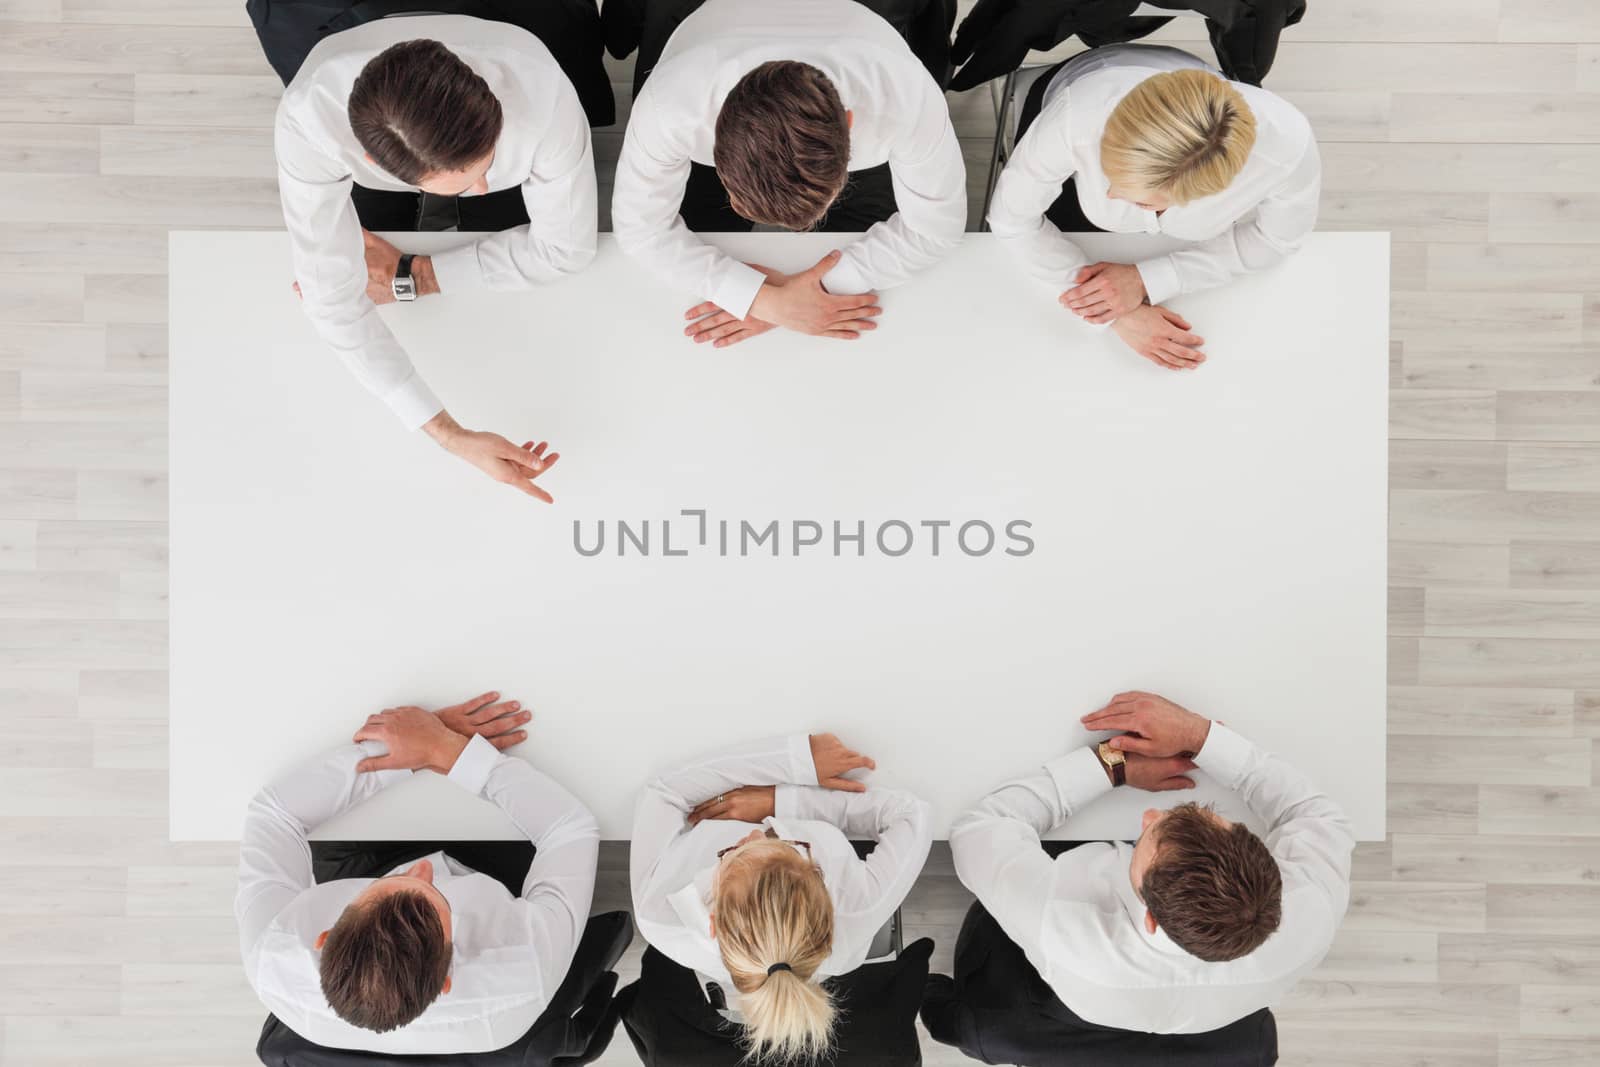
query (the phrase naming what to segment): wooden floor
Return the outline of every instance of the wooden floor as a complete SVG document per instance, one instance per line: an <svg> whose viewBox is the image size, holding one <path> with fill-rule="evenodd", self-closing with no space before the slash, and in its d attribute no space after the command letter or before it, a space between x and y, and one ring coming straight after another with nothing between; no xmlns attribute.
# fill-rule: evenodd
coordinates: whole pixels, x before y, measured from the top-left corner
<svg viewBox="0 0 1600 1067"><path fill-rule="evenodd" d="M1394 231L1389 841L1360 849L1351 912L1331 957L1279 1010L1285 1064L1591 1065L1600 1062L1600 371L1600 3L1586 0L1311 0L1308 21L1287 33L1268 86L1302 106L1317 127L1326 164L1323 227ZM0 708L0 1062L92 1066L248 1064L261 1013L241 975L230 909L235 847L166 841L166 230L278 226L269 126L280 85L262 61L239 0L0 0ZM940 849L906 912L914 933L935 935L944 961L966 899ZM974 170L986 162L992 120L982 91L951 99ZM625 905L624 855L607 849L598 905ZM605 195L621 132L596 135ZM1209 54L1193 21L1162 32ZM605 1062L633 1062L624 1040ZM966 1062L936 1047L929 1062Z"/></svg>

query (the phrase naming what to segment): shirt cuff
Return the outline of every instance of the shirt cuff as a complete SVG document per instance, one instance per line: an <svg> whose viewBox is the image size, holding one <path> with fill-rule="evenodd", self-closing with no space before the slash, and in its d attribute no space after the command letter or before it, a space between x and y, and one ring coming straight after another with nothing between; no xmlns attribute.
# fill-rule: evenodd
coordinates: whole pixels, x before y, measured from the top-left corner
<svg viewBox="0 0 1600 1067"><path fill-rule="evenodd" d="M414 370L410 377L383 396L384 401L408 429L418 429L443 410L443 404Z"/></svg>
<svg viewBox="0 0 1600 1067"><path fill-rule="evenodd" d="M477 252L477 242L434 254L429 258L441 293L456 293L488 289L487 281L483 275Z"/></svg>
<svg viewBox="0 0 1600 1067"><path fill-rule="evenodd" d="M803 790L809 787L794 785L780 785L775 786L774 795L774 815L779 818L793 819L801 817L800 810L800 801Z"/></svg>
<svg viewBox="0 0 1600 1067"><path fill-rule="evenodd" d="M1160 256L1137 263L1136 267L1145 286L1147 299L1151 305L1159 305L1181 293L1181 286L1176 267L1170 256Z"/></svg>
<svg viewBox="0 0 1600 1067"><path fill-rule="evenodd" d="M793 783L808 786L821 784L814 763L808 734L791 735L786 741Z"/></svg>
<svg viewBox="0 0 1600 1067"><path fill-rule="evenodd" d="M851 258L847 249L836 265L823 276L822 283L825 290L831 294L844 295L855 295L869 292L871 288L860 269Z"/></svg>
<svg viewBox="0 0 1600 1067"><path fill-rule="evenodd" d="M747 317L757 293L766 280L765 275L745 264L734 261L727 266L710 297L711 303L739 319Z"/></svg>
<svg viewBox="0 0 1600 1067"><path fill-rule="evenodd" d="M1069 816L1114 788L1097 754L1092 746L1085 746L1047 763L1044 768L1054 781L1065 814Z"/></svg>
<svg viewBox="0 0 1600 1067"><path fill-rule="evenodd" d="M474 735L458 757L447 776L449 780L472 795L480 795L486 786L489 775L503 756L490 742L480 735Z"/></svg>
<svg viewBox="0 0 1600 1067"><path fill-rule="evenodd" d="M1221 723L1213 721L1201 750L1194 758L1195 765L1228 789L1236 789L1246 772L1255 748L1253 743Z"/></svg>

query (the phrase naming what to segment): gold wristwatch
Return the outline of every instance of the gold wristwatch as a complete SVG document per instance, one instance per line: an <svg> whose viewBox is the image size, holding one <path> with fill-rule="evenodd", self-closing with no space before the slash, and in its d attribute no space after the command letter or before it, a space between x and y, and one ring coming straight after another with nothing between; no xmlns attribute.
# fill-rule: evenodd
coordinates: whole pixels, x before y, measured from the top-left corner
<svg viewBox="0 0 1600 1067"><path fill-rule="evenodd" d="M1103 741L1097 745L1096 750L1099 759L1111 778L1114 787L1119 787L1124 785L1126 781L1126 762L1124 752L1111 746L1109 741Z"/></svg>

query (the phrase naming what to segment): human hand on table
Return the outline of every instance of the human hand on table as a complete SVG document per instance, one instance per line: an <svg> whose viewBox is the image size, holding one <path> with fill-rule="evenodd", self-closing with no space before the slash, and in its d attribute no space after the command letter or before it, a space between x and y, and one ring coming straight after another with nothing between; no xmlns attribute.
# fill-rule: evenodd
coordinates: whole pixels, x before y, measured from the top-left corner
<svg viewBox="0 0 1600 1067"><path fill-rule="evenodd" d="M713 342L713 347L725 347L762 334L774 328L774 324L748 315L740 320L711 301L705 301L688 309L684 318L695 321L685 328L685 334L697 343ZM749 263L747 265L771 278L781 278L782 274L774 269L759 264Z"/></svg>
<svg viewBox="0 0 1600 1067"><path fill-rule="evenodd" d="M415 706L394 707L370 716L353 737L353 741L378 741L387 748L386 755L363 758L357 765L358 773L389 769L429 769L441 774L447 774L474 734L483 736L498 749L503 750L526 739L526 732L516 728L531 719L531 713L522 712L516 702L495 703L498 693L488 693L458 705L443 709L436 714Z"/></svg>
<svg viewBox="0 0 1600 1067"><path fill-rule="evenodd" d="M835 249L807 270L793 274L783 274L762 268L769 278L759 289L750 310L750 316L762 322L815 336L824 336L845 340L857 339L862 331L876 329L875 317L881 313L876 293L854 294L831 294L823 286L822 279L839 261L841 253Z"/></svg>
<svg viewBox="0 0 1600 1067"><path fill-rule="evenodd" d="M533 482L561 457L558 452L547 452L548 442L525 442L520 448L504 437L490 432L468 430L462 427L445 411L441 411L422 427L441 446L503 484L512 486L546 503L553 503L553 496Z"/></svg>
<svg viewBox="0 0 1600 1067"><path fill-rule="evenodd" d="M1161 306L1142 305L1112 322L1112 329L1133 350L1150 361L1175 370L1194 369L1207 358L1200 346L1204 344L1203 338L1191 333L1191 324L1174 312Z"/></svg>
<svg viewBox="0 0 1600 1067"><path fill-rule="evenodd" d="M1116 695L1108 705L1080 719L1085 729L1093 731L1122 731L1121 735L1109 739L1111 747L1159 761L1181 756L1186 762L1200 752L1209 734L1211 720L1194 713L1163 697L1142 691L1131 691ZM1128 771L1132 774L1131 757Z"/></svg>
<svg viewBox="0 0 1600 1067"><path fill-rule="evenodd" d="M688 823L693 826L704 820L726 820L759 823L773 815L775 810L775 786L743 786L718 795L703 802L691 810L688 816Z"/></svg>
<svg viewBox="0 0 1600 1067"><path fill-rule="evenodd" d="M1074 277L1075 286L1063 292L1058 299L1061 305L1091 324L1105 324L1126 315L1140 306L1146 298L1146 290L1138 268L1132 265L1098 262L1080 269Z"/></svg>
<svg viewBox="0 0 1600 1067"><path fill-rule="evenodd" d="M819 786L840 791L865 792L867 787L864 783L844 777L849 772L860 769L874 770L876 765L874 760L847 747L833 733L812 735L809 739L812 757Z"/></svg>

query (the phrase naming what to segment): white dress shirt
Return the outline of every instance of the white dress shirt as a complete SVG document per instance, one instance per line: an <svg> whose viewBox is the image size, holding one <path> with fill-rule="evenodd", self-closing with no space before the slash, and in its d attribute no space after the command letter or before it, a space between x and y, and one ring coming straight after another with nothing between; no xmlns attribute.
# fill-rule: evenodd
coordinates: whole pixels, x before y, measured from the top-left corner
<svg viewBox="0 0 1600 1067"><path fill-rule="evenodd" d="M746 316L764 275L706 244L688 229L679 213L692 162L712 166L715 123L727 94L742 77L766 61L789 60L810 64L826 73L852 116L849 169L855 171L889 163L898 211L843 250L840 262L824 276L824 287L833 293L858 293L896 286L949 253L960 240L966 217L965 168L943 93L888 21L853 0L708 0L676 28L633 106L616 172L612 217L618 245L659 275L676 282L735 316Z"/></svg>
<svg viewBox="0 0 1600 1067"><path fill-rule="evenodd" d="M862 794L820 788L807 735L798 735L746 744L659 777L646 786L637 804L631 844L630 873L635 919L644 938L661 953L732 990L732 982L710 931L712 894L718 853L748 835L758 824L727 820L705 820L691 828L686 815L700 803L741 786L776 785L774 815L764 823L785 840L809 842L812 860L820 867L835 910L832 952L815 973L819 978L848 973L865 963L874 937L906 897L924 865L931 843L930 809L924 802L904 791L873 788ZM875 839L876 849L864 860L856 855L851 839Z"/></svg>
<svg viewBox="0 0 1600 1067"><path fill-rule="evenodd" d="M597 240L597 195L588 121L572 86L543 43L517 26L456 15L428 15L377 20L328 36L312 50L282 98L276 116L275 143L281 199L304 307L321 336L369 388L411 429L422 425L443 409L366 296L367 275L360 224L350 197L352 181L377 190L416 192L370 163L350 126L346 107L354 82L366 63L392 44L415 39L436 39L485 79L501 105L505 122L486 176L489 192L521 187L530 225L487 236L475 243L431 257L442 294L476 289L515 290L581 270L594 258Z"/></svg>
<svg viewBox="0 0 1600 1067"><path fill-rule="evenodd" d="M1094 260L1043 215L1060 194L1063 183L1074 175L1079 204L1089 221L1109 232L1163 234L1195 244L1188 248L1137 263L1151 304L1223 284L1239 274L1272 266L1297 249L1316 224L1322 163L1309 122L1290 103L1258 87L1233 82L1256 119L1256 140L1244 167L1225 190L1157 213L1108 195L1109 182L1101 165L1100 141L1115 106L1140 82L1162 72L1190 68L1218 71L1176 47L1124 45L1095 49L1069 62L1047 88L1044 107L1022 138L997 183L989 217L992 232L1021 259L1030 273L1060 291L1073 287L1076 271Z"/></svg>
<svg viewBox="0 0 1600 1067"><path fill-rule="evenodd" d="M519 898L511 896L500 882L459 865L441 853L433 854L434 884L450 904L453 948L451 987L407 1026L382 1034L347 1024L334 1013L321 991L315 940L374 879L352 878L314 885L307 831L412 773L398 769L357 774L358 760L386 751L377 741L345 745L293 771L260 792L249 805L242 834L239 885L235 905L247 978L266 1007L298 1034L323 1046L391 1053L463 1053L498 1049L522 1037L538 1018L566 974L588 918L596 874L599 831L592 814L572 794L522 760L503 755L482 737L474 737L449 772L450 781L497 804L537 849Z"/></svg>
<svg viewBox="0 0 1600 1067"><path fill-rule="evenodd" d="M1281 870L1283 891L1281 927L1251 954L1229 962L1204 962L1176 945L1162 929L1150 935L1144 926L1146 909L1130 881L1131 846L1125 843L1085 843L1053 860L1041 849L1040 836L1112 787L1092 748L1084 747L1046 764L1042 773L1004 785L956 822L950 834L955 870L1068 1008L1090 1023L1157 1034L1209 1032L1276 1002L1326 955L1348 903L1353 833L1341 810L1295 769L1216 722L1195 762L1206 774L1235 791L1268 828L1263 838Z"/></svg>

